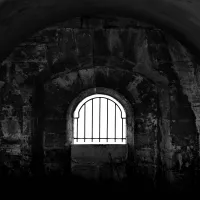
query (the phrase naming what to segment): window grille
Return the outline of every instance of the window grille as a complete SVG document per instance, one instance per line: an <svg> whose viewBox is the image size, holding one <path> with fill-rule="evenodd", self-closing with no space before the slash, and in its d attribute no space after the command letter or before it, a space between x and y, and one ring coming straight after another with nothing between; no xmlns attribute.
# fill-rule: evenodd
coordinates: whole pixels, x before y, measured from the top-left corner
<svg viewBox="0 0 200 200"><path fill-rule="evenodd" d="M115 99L107 95L99 94L95 94L84 99L77 107L74 112L73 119L73 144L126 144L126 114L124 109L120 103Z"/></svg>

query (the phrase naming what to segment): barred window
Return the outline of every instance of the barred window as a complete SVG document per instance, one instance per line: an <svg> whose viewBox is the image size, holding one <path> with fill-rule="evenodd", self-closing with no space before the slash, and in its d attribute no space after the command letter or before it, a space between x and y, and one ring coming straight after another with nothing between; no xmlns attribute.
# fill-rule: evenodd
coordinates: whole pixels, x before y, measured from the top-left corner
<svg viewBox="0 0 200 200"><path fill-rule="evenodd" d="M115 99L110 96L102 94L95 94L85 98L79 103L74 112L73 117L73 144L126 144L127 141L126 136L126 113L122 105Z"/></svg>

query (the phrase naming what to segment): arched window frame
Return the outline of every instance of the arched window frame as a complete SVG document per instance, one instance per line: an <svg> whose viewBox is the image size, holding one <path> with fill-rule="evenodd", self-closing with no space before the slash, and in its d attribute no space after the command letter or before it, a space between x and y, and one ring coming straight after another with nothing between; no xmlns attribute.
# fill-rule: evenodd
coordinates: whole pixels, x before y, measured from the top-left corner
<svg viewBox="0 0 200 200"><path fill-rule="evenodd" d="M123 107L117 100L112 97L108 95L102 94L94 94L87 97L80 102L76 108L73 115L73 126L74 124L73 131L73 135L74 137L73 144L96 144L97 145L102 144L106 145L107 144L113 144L113 140L115 145L116 144L126 144L127 140L126 133L126 122L124 123L126 119L126 113ZM104 138L101 134L101 130L102 126L99 124L98 137L97 139L93 134L93 130L95 132L93 124L94 122L92 119L91 141L87 142L86 141L88 138L89 140L86 130L85 131L87 120L85 120L85 115L83 116L84 120L83 126L84 136L84 142L82 143L80 137L78 136L79 132L78 130L79 124L78 122L80 118L80 113L82 109L84 110L84 114L86 114L85 108L90 101L92 103L92 107L91 111L92 117L93 118L94 109L93 104L93 100L94 102L97 98L99 101L99 114L104 110L101 110L101 105L102 99L106 100L107 102L107 106L108 106L110 102L114 103L115 110L114 119L115 117L114 124L115 125L114 132L115 136L111 137L109 130L109 117L108 119L109 112L108 114L109 107L107 107L107 120L106 127L107 136L104 135ZM117 126L116 121L121 122L121 133L119 134L119 129L117 130L118 124ZM117 117L116 113L117 113L118 110L120 112L120 116ZM98 142L94 142L95 138L96 139L100 140ZM102 142L102 140L106 140L104 139L108 140L106 142ZM101 119L99 115L99 122L100 123ZM121 135L120 139L118 135Z"/></svg>
<svg viewBox="0 0 200 200"><path fill-rule="evenodd" d="M69 106L66 119L67 120L66 127L67 125L66 132L66 141L65 146L67 147L71 146L72 143L73 145L73 132L74 128L73 126L74 112L79 104L88 97L88 98L92 95L99 94L103 95L107 95L120 103L123 109L126 114L126 130L127 144L133 146L134 144L134 114L133 109L131 105L124 96L120 94L116 91L111 89L106 88L102 88L98 87L99 88L94 88L86 90L81 93L73 100Z"/></svg>
<svg viewBox="0 0 200 200"><path fill-rule="evenodd" d="M95 94L91 95L87 97L80 102L76 108L74 112L74 118L78 118L79 112L80 111L82 106L89 101L96 98L102 98L108 99L114 102L119 108L121 112L121 116L122 118L126 118L126 113L122 105L115 99L109 95L101 94L100 94ZM98 96L100 95L100 97Z"/></svg>

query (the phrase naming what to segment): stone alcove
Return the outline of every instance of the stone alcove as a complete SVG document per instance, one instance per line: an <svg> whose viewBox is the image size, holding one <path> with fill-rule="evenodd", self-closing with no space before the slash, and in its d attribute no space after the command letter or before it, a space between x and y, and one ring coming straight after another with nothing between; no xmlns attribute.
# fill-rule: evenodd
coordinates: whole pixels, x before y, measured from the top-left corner
<svg viewBox="0 0 200 200"><path fill-rule="evenodd" d="M134 114L133 109L129 102L120 94L112 89L105 88L99 87L95 87L84 91L75 98L70 105L68 109L67 116L67 129L66 133L67 137L66 141L67 141L65 146L71 145L71 165L72 171L76 171L76 167L79 174L82 171L78 170L82 168L88 171L84 176L86 178L92 177L96 179L99 179L100 176L106 178L105 176L112 178L119 178L123 179L127 175L125 169L125 162L128 162L128 149L133 149L134 145ZM91 144L85 145L72 145L73 141L73 114L76 107L83 99L94 94L103 94L108 95L118 101L122 105L125 110L126 114L126 132L127 144L121 145L114 144L108 145L95 145ZM121 172L116 171L122 177L112 177L112 171L109 166L111 161L110 158L114 162L118 161L118 165L122 168ZM107 175L103 174L100 175L100 171L103 171L107 171ZM92 176L92 167L95 174ZM103 170L101 168L105 167ZM111 156L111 158L108 157Z"/></svg>

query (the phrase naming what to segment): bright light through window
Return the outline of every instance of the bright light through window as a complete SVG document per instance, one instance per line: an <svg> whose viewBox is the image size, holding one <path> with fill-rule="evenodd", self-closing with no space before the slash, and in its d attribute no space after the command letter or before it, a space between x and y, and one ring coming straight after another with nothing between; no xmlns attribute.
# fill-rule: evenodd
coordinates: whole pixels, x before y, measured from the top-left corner
<svg viewBox="0 0 200 200"><path fill-rule="evenodd" d="M73 144L126 144L126 114L124 109L118 101L111 97L107 95L95 94L84 99L77 107L74 112L73 120L74 134Z"/></svg>

